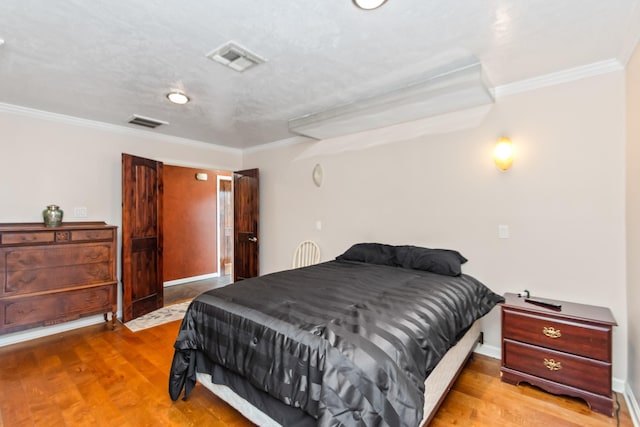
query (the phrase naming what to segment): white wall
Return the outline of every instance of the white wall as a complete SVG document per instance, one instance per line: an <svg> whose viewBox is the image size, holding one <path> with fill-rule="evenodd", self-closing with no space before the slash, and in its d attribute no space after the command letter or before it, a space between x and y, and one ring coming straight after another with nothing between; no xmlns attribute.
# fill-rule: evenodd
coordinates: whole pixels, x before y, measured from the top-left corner
<svg viewBox="0 0 640 427"><path fill-rule="evenodd" d="M315 239L321 247L323 260L333 259L354 243L368 241L459 249L469 260L462 270L475 276L498 293L528 289L535 295L610 307L619 325L614 331L614 378L627 378L627 318L625 272L625 74L621 71L500 98L480 125L466 130L405 140L401 127L397 132L397 142L377 146L305 158L305 154L322 147L327 141L275 145L270 149L246 151L243 166L261 168L261 274L289 268L294 248L301 239ZM517 151L513 169L502 173L492 164L491 153L494 142L503 134L512 138ZM500 332L498 310L494 310L484 324L486 344L499 348ZM314 187L310 174L316 162L324 168L324 182L321 188ZM499 224L510 225L511 239L498 239L497 230ZM354 140L355 147L374 141ZM314 229L317 220L322 221L322 231Z"/></svg>
<svg viewBox="0 0 640 427"><path fill-rule="evenodd" d="M49 120L0 109L0 213L0 222L41 222L43 208L49 204L58 204L65 212L64 221L80 221L89 220L102 221L119 226L121 222L121 153L127 153L175 164L234 169L241 165L241 151L216 149L211 144L180 142L175 138L158 136L147 132L121 131L114 127L91 126L91 122L78 121L78 126L61 120ZM73 218L73 207L87 206L89 217L85 219Z"/></svg>
<svg viewBox="0 0 640 427"><path fill-rule="evenodd" d="M640 44L627 65L626 73L627 79L627 235L627 302L629 331L628 338L628 355L629 363L628 380L629 388L636 399L635 412L640 418L640 409L636 401L640 396L640 311L637 306L640 299L640 248L640 109Z"/></svg>

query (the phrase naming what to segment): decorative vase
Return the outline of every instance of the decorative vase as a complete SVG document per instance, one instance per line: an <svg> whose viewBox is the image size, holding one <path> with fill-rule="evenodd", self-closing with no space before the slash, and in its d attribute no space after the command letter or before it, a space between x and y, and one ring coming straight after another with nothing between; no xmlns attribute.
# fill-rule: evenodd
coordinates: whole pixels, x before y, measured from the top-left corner
<svg viewBox="0 0 640 427"><path fill-rule="evenodd" d="M48 205L43 212L44 225L47 227L56 227L61 225L63 217L63 211L56 205Z"/></svg>

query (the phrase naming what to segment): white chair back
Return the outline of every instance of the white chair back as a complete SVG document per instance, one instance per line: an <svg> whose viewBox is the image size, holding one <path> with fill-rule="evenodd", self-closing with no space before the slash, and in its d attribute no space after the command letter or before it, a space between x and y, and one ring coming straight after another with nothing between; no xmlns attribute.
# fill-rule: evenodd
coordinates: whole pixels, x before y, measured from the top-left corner
<svg viewBox="0 0 640 427"><path fill-rule="evenodd" d="M311 265L316 264L320 261L320 251L318 246L314 241L307 240L300 243L297 248L294 254L293 259L292 267L297 268Z"/></svg>

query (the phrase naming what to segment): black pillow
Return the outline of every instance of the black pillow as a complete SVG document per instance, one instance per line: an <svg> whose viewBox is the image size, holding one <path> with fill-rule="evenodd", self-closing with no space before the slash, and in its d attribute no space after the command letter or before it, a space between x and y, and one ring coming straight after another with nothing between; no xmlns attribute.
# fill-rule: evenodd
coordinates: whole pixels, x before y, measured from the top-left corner
<svg viewBox="0 0 640 427"><path fill-rule="evenodd" d="M434 249L412 246L396 246L396 261L398 266L411 269L423 270L443 275L452 276L459 276L461 273L461 265L467 261L459 252L453 250L441 249Z"/></svg>
<svg viewBox="0 0 640 427"><path fill-rule="evenodd" d="M395 246L377 243L359 243L355 244L344 253L336 258L337 260L356 261L385 265L396 266Z"/></svg>

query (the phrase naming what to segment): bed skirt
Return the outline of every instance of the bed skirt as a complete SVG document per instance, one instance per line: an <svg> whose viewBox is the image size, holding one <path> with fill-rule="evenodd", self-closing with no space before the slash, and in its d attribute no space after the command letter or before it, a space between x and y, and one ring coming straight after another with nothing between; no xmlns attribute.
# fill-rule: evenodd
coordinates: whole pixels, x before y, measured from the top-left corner
<svg viewBox="0 0 640 427"><path fill-rule="evenodd" d="M425 381L425 393L423 418L419 426L426 426L431 421L465 364L479 340L481 333L480 318L470 327L464 335L445 355L436 366ZM253 405L228 386L214 382L210 374L197 372L197 379L202 385L239 412L246 418L257 425L267 427L281 427L281 425L267 414Z"/></svg>

